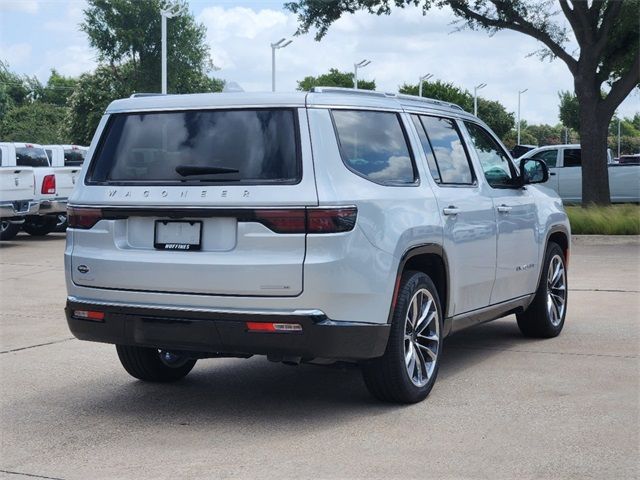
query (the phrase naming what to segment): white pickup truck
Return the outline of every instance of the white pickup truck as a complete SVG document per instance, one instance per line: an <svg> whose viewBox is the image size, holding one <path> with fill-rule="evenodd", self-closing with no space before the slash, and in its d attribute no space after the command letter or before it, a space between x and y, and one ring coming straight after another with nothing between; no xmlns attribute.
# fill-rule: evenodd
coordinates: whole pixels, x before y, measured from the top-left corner
<svg viewBox="0 0 640 480"><path fill-rule="evenodd" d="M540 147L526 152L519 160L527 158L543 159L549 168L549 179L544 185L551 188L557 192L565 203L580 203L582 199L582 189L581 146L577 144L565 144L561 145L552 145ZM611 152L608 151L608 168L611 197L612 203L640 203L640 165L629 165L613 163Z"/></svg>
<svg viewBox="0 0 640 480"><path fill-rule="evenodd" d="M9 240L15 237L20 229L20 225L24 222L27 215L33 215L37 214L40 202L34 201L34 173L32 167L17 165L14 156L9 155L9 148L0 144L0 240Z"/></svg>
<svg viewBox="0 0 640 480"><path fill-rule="evenodd" d="M6 153L8 165L13 165L29 167L33 167L34 181L32 194L34 201L38 203L37 213L27 215L22 226L23 230L31 235L40 236L45 235L55 230L60 220L58 215L66 215L67 200L73 190L80 167L52 166L43 147L37 144L25 143L0 143ZM3 166L5 161L3 152Z"/></svg>
<svg viewBox="0 0 640 480"><path fill-rule="evenodd" d="M73 181L71 185L66 184L58 186L62 193L66 193L69 197L75 185L75 180L84 160L89 147L83 146L66 144L64 145L45 145L43 146L49 158L51 165L57 169L64 168L69 169L72 173L71 177L65 176L64 179ZM57 223L55 231L61 232L66 230L67 224L66 212L57 214Z"/></svg>

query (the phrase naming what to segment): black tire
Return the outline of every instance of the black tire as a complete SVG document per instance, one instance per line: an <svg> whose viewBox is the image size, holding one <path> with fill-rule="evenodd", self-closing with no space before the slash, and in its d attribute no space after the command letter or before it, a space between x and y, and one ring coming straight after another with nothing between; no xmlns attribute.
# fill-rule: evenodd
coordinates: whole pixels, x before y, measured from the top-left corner
<svg viewBox="0 0 640 480"><path fill-rule="evenodd" d="M166 352L162 352L155 348L151 348L131 346L116 345L117 352L121 363L127 372L132 376L143 381L154 382L171 382L179 380L185 377L192 370L197 360L174 355L175 360L171 362L164 361L161 356L164 353L171 355Z"/></svg>
<svg viewBox="0 0 640 480"><path fill-rule="evenodd" d="M527 337L542 338L552 338L560 334L564 325L567 310L568 290L565 255L561 247L553 242L549 242L545 255L541 278L534 299L526 311L517 315L517 323L522 333ZM556 262L561 261L563 289L553 288L549 278L549 274L552 263ZM561 293L564 292L564 299L563 308L557 307Z"/></svg>
<svg viewBox="0 0 640 480"><path fill-rule="evenodd" d="M416 403L427 397L433 387L437 376L442 348L443 317L441 304L436 287L430 278L422 272L412 271L406 271L402 277L394 311L387 347L383 356L361 364L365 383L371 394L382 401L398 403ZM411 340L406 337L408 317L411 316L412 300L415 295L421 295L425 298L424 289L429 293L435 307L436 316L422 328L426 328L421 332L431 335L432 331L436 331L438 342L427 343L435 350L434 356L426 370L431 369L431 373L423 385L416 385L409 374L410 367L405 363L405 353L408 345ZM414 348L424 359L428 358L421 348ZM430 312L425 318L432 317ZM427 304L423 299L420 303Z"/></svg>
<svg viewBox="0 0 640 480"><path fill-rule="evenodd" d="M22 226L22 229L27 233L33 236L44 236L54 231L56 226L57 220L57 216L34 216L27 219Z"/></svg>
<svg viewBox="0 0 640 480"><path fill-rule="evenodd" d="M54 229L54 232L66 232L67 227L68 225L67 218L66 214L58 214L56 217L56 225Z"/></svg>
<svg viewBox="0 0 640 480"><path fill-rule="evenodd" d="M20 224L9 223L11 222L2 219L0 229L0 241L4 241L13 239L18 233L20 229Z"/></svg>

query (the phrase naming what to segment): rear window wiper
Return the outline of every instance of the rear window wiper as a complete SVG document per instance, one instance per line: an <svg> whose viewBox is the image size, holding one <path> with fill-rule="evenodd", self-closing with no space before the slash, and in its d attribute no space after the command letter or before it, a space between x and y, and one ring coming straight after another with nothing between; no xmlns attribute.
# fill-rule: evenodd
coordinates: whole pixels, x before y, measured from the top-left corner
<svg viewBox="0 0 640 480"><path fill-rule="evenodd" d="M178 174L184 177L201 175L222 174L239 173L239 170L231 168L210 166L188 165L180 165L175 168L175 170Z"/></svg>

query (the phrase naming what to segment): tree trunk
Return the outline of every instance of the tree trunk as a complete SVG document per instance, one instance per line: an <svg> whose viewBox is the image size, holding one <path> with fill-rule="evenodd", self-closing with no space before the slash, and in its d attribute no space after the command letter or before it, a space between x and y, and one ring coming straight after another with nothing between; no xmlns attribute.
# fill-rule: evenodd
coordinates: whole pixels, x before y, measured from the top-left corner
<svg viewBox="0 0 640 480"><path fill-rule="evenodd" d="M580 129L582 168L582 206L597 205L610 205L610 191L609 187L607 146L608 128L611 116L603 113L599 107L601 102L600 97L600 92L587 88L579 88L579 83L576 78L576 93L580 108Z"/></svg>

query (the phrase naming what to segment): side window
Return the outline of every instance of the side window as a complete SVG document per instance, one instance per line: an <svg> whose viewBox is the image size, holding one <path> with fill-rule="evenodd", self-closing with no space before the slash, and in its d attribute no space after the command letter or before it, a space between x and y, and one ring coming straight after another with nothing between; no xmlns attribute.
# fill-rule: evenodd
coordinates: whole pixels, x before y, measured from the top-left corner
<svg viewBox="0 0 640 480"><path fill-rule="evenodd" d="M390 112L335 110L332 113L344 163L351 170L360 176L377 183L394 185L415 183L417 177L403 128L398 115Z"/></svg>
<svg viewBox="0 0 640 480"><path fill-rule="evenodd" d="M555 149L548 150L542 151L534 155L533 158L544 160L548 168L555 168L557 164L557 159L558 151L559 150Z"/></svg>
<svg viewBox="0 0 640 480"><path fill-rule="evenodd" d="M581 167L581 149L565 149L564 154L563 167Z"/></svg>
<svg viewBox="0 0 640 480"><path fill-rule="evenodd" d="M442 184L471 185L474 183L474 179L470 163L466 152L463 145L461 137L454 121L450 119L444 118L425 116L420 116L421 122L425 130L431 145L440 176Z"/></svg>
<svg viewBox="0 0 640 480"><path fill-rule="evenodd" d="M490 186L498 188L503 187L510 187L516 175L514 168L508 156L490 134L485 129L474 123L468 122L464 122L467 128L480 161L485 176Z"/></svg>
<svg viewBox="0 0 640 480"><path fill-rule="evenodd" d="M441 183L441 177L435 158L432 148L423 126L418 116L419 115L411 115L412 120L418 133L419 138L425 154L427 159L428 166L432 176L437 183Z"/></svg>

